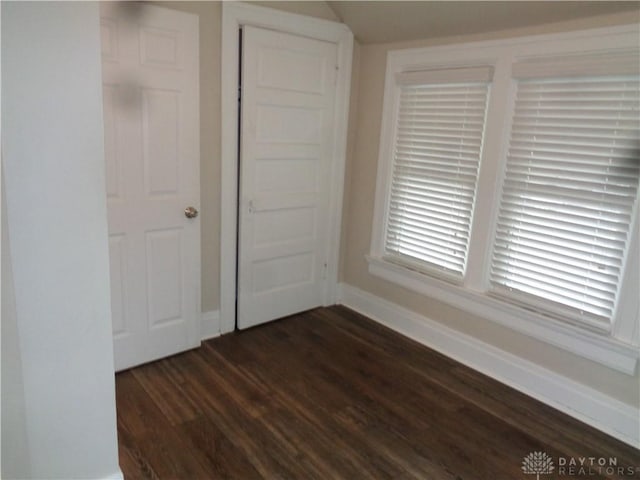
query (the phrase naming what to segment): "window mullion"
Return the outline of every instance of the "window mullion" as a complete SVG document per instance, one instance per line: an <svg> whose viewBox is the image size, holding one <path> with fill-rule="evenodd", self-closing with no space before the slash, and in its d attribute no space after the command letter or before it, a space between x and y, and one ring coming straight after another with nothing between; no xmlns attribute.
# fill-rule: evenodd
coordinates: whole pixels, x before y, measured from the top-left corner
<svg viewBox="0 0 640 480"><path fill-rule="evenodd" d="M489 273L494 227L497 216L498 206L500 197L499 192L504 165L501 159L505 158L504 154L508 145L508 139L509 127L506 121L508 117L507 112L511 111L515 95L510 74L512 55L505 55L495 63L495 74L491 88L493 93L490 97L486 117L485 138L480 166L472 224L465 285L474 291L483 292L488 289Z"/></svg>

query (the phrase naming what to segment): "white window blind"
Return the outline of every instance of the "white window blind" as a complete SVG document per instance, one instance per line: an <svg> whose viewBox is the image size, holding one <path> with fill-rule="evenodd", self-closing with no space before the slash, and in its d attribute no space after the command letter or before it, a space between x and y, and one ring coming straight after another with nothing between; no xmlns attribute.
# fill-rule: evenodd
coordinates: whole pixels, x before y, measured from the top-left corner
<svg viewBox="0 0 640 480"><path fill-rule="evenodd" d="M639 144L640 86L637 74L624 76L583 76L559 78L529 78L518 81L513 120L490 275L493 292L550 313L605 329L609 328L616 303L635 204L637 200L640 171Z"/></svg>
<svg viewBox="0 0 640 480"><path fill-rule="evenodd" d="M398 102L393 163L385 242L385 255L395 260L422 269L440 272L449 277L462 278L465 268L474 200L483 140L483 135L492 71L489 67L466 68L402 73L395 78L400 90Z"/></svg>

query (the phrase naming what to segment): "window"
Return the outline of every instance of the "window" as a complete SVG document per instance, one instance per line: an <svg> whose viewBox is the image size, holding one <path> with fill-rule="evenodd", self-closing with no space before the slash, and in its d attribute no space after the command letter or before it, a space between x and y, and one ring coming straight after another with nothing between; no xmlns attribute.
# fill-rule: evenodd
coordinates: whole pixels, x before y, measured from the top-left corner
<svg viewBox="0 0 640 480"><path fill-rule="evenodd" d="M504 182L491 266L492 290L499 295L607 330L614 312L628 241L640 175L638 144L640 113L640 86L637 74L587 75L569 67L576 60L564 59L562 66L542 65L538 61L535 69L527 63L514 66L514 75L525 77L518 80ZM620 66L609 64L608 68L623 73L634 63L632 58L625 61L623 55ZM602 66L597 58L590 65Z"/></svg>
<svg viewBox="0 0 640 480"><path fill-rule="evenodd" d="M391 52L388 57L377 186L369 271L388 280L628 373L635 368L640 343L638 273L627 265L638 261L638 196L640 181L640 52L637 45L638 25L584 32Z"/></svg>
<svg viewBox="0 0 640 480"><path fill-rule="evenodd" d="M475 68L429 71L398 74L396 81L399 86L393 168L386 232L385 252L387 256L400 262L461 278L464 272L467 254L471 219L481 152L491 68Z"/></svg>

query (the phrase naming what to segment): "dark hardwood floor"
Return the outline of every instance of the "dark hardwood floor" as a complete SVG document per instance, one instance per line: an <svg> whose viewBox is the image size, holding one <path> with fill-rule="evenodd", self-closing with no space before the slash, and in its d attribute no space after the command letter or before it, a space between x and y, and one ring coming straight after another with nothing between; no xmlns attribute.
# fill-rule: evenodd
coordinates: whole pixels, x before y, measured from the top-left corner
<svg viewBox="0 0 640 480"><path fill-rule="evenodd" d="M318 309L245 331L205 342L201 348L117 374L116 380L120 461L126 480L144 478L157 479L470 479L493 480L536 479L536 474L525 474L521 469L523 458L533 451L544 451L557 462L553 474L539 476L541 480L556 478L640 478L640 472L609 475L591 469L585 476L559 474L557 457L616 457L619 466L640 467L639 451L342 307Z"/></svg>

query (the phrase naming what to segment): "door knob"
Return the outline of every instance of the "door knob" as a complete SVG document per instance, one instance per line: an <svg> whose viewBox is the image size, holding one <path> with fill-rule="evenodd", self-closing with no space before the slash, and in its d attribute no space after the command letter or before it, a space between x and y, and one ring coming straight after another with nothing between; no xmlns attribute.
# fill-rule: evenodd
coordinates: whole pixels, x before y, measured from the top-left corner
<svg viewBox="0 0 640 480"><path fill-rule="evenodd" d="M197 209L191 206L185 208L184 213L187 218L193 218L197 217L198 213L199 213Z"/></svg>

